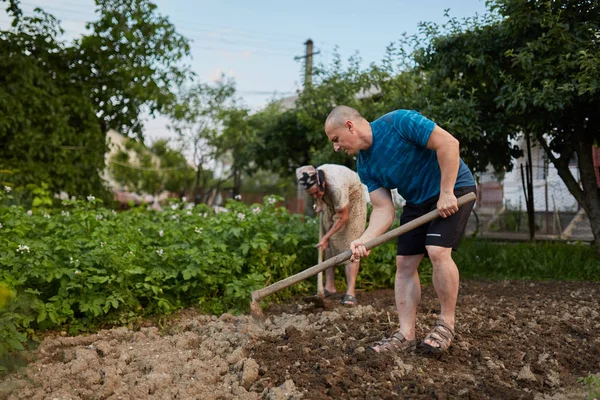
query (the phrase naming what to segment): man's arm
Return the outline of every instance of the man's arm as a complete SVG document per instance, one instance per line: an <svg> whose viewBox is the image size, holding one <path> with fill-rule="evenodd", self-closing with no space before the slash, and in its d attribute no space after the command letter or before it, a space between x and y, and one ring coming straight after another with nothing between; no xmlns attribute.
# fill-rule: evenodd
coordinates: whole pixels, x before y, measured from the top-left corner
<svg viewBox="0 0 600 400"><path fill-rule="evenodd" d="M353 253L352 260L357 260L361 257L367 256L370 252L364 247L364 243L386 232L393 223L395 216L395 210L390 191L384 188L379 188L369 194L373 209L371 213L369 223L367 228L360 238L351 243L351 249Z"/></svg>
<svg viewBox="0 0 600 400"><path fill-rule="evenodd" d="M324 250L326 247L328 241L332 236L343 228L349 218L349 204L344 207L336 211L335 221L333 225L323 236L317 246Z"/></svg>
<svg viewBox="0 0 600 400"><path fill-rule="evenodd" d="M438 211L441 217L445 218L457 212L458 210L457 200L454 194L454 186L456 181L460 163L459 144L458 140L449 133L440 127L436 125L433 130L428 140L426 147L436 152L441 173L440 194L437 206Z"/></svg>

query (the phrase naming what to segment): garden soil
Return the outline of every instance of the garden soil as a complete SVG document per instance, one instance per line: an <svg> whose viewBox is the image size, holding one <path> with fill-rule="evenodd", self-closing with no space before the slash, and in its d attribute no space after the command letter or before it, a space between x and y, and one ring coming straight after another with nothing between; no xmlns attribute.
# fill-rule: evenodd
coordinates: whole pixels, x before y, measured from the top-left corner
<svg viewBox="0 0 600 400"><path fill-rule="evenodd" d="M193 310L186 310L154 326L148 321L137 329L116 328L74 337L47 335L36 350L27 354L28 365L0 380L0 398L5 399L362 399L583 399L586 393L577 378L600 371L600 285L596 283L511 281L507 282L462 282L457 313L457 336L451 349L440 358L425 357L415 353L394 355L376 354L367 349L367 345L398 329L392 289L358 294L359 307L349 308L339 305L336 297L326 299L325 310L298 299L287 300L265 310L268 319L264 329L257 326L248 315L236 316L226 314L219 317L201 315ZM422 338L435 323L439 307L433 288L425 287L419 311L416 334Z"/></svg>

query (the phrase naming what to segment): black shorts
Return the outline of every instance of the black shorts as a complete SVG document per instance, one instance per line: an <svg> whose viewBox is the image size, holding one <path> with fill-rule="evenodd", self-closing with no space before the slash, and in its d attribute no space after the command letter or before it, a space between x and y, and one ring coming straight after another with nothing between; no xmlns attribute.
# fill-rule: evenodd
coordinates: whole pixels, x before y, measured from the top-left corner
<svg viewBox="0 0 600 400"><path fill-rule="evenodd" d="M464 234L468 219L474 205L474 201L464 205L459 208L458 212L446 218L438 218L428 223L414 229L398 237L397 242L397 255L410 255L427 254L425 246L433 245L457 250ZM439 195L431 198L418 205L409 203L404 206L400 221L401 226L431 211L436 209ZM457 198L462 196L471 192L476 192L476 186L455 188L454 193Z"/></svg>

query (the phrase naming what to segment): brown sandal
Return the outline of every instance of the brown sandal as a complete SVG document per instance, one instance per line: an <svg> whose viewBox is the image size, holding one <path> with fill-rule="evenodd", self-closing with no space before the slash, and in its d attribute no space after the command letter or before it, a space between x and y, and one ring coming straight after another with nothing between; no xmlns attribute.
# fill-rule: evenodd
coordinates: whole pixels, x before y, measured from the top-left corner
<svg viewBox="0 0 600 400"><path fill-rule="evenodd" d="M385 338L381 340L374 343L367 348L377 353L390 352L394 352L396 353L415 350L417 342L416 338L412 340L407 340L401 332L396 332L389 338Z"/></svg>
<svg viewBox="0 0 600 400"><path fill-rule="evenodd" d="M438 320L433 330L426 336L424 340L428 339L439 345L437 346L433 346L430 344L424 342L426 341L421 342L418 346L419 350L431 354L439 354L445 352L451 345L455 335L454 330L447 324L443 320Z"/></svg>

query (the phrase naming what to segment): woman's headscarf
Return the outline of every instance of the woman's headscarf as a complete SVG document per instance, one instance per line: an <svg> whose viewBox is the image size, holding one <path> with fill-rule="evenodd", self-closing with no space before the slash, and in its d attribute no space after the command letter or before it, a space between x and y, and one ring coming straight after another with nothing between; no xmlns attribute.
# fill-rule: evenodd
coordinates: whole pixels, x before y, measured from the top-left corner
<svg viewBox="0 0 600 400"><path fill-rule="evenodd" d="M317 184L320 190L323 191L325 178L324 173L322 170L317 169L311 165L306 165L296 169L296 176L299 183L306 190L313 186Z"/></svg>

